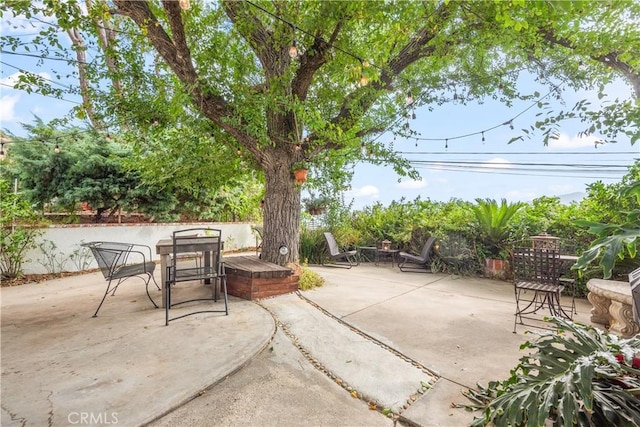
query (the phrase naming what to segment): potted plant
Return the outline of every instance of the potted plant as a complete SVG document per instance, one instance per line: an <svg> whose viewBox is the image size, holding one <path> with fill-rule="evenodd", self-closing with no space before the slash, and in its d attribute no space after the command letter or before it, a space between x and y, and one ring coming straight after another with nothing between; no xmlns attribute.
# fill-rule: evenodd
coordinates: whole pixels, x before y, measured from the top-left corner
<svg viewBox="0 0 640 427"><path fill-rule="evenodd" d="M311 215L318 215L323 214L325 210L328 203L327 198L322 196L318 197L311 195L311 197L303 200L304 205L307 211Z"/></svg>
<svg viewBox="0 0 640 427"><path fill-rule="evenodd" d="M500 205L494 199L476 199L477 205L471 208L476 218L478 224L481 241L485 258L485 276L503 279L507 277L509 269L507 244L509 235L509 230L508 226L511 219L524 204L519 202L515 203L508 203L506 199L502 199Z"/></svg>
<svg viewBox="0 0 640 427"><path fill-rule="evenodd" d="M306 182L307 178L308 169L308 165L306 161L299 161L292 164L292 169L294 177L297 183L302 183Z"/></svg>

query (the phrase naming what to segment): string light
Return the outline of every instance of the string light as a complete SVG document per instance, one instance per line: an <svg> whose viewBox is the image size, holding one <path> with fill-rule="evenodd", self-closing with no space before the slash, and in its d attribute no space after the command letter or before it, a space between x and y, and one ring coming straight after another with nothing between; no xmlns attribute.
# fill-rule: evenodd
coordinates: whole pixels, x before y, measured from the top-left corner
<svg viewBox="0 0 640 427"><path fill-rule="evenodd" d="M406 96L405 101L407 106L412 106L414 102L414 99L412 95L411 91L409 91Z"/></svg>
<svg viewBox="0 0 640 427"><path fill-rule="evenodd" d="M56 153L56 154L60 152L60 148L58 144L59 143L56 143L54 149L54 153Z"/></svg>
<svg viewBox="0 0 640 427"><path fill-rule="evenodd" d="M295 151L300 151L302 147L301 148L301 144L296 144L295 147Z"/></svg>
<svg viewBox="0 0 640 427"><path fill-rule="evenodd" d="M369 67L369 62L367 61L360 60L361 62L361 74L360 78L359 83L361 87L367 86L369 82L369 78L364 74L364 68Z"/></svg>
<svg viewBox="0 0 640 427"><path fill-rule="evenodd" d="M288 52L291 59L294 59L298 57L299 53L296 43L296 41L294 38Z"/></svg>
<svg viewBox="0 0 640 427"><path fill-rule="evenodd" d="M4 149L4 142L0 142L0 161L4 160L6 155Z"/></svg>
<svg viewBox="0 0 640 427"><path fill-rule="evenodd" d="M179 0L179 4L182 9L185 10L189 10L190 8L190 1L188 0Z"/></svg>
<svg viewBox="0 0 640 427"><path fill-rule="evenodd" d="M483 132L482 130L482 142L485 142L484 130Z"/></svg>

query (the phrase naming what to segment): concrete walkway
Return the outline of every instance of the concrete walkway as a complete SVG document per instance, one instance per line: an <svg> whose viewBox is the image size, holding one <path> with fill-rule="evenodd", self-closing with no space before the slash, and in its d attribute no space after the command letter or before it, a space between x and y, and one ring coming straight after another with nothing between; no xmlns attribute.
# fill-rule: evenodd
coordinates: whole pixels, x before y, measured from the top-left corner
<svg viewBox="0 0 640 427"><path fill-rule="evenodd" d="M530 337L521 326L513 335L513 289L510 283L481 279L401 272L387 265L364 265L348 270L314 267L328 282L320 289L253 302L230 298L230 315L204 314L188 317L164 326L164 311L153 308L139 283L125 283L115 296L108 297L97 318L90 318L107 285L98 273L2 289L2 426L59 426L76 425L231 426L296 425L392 426L394 421L382 413L391 410L401 423L422 426L468 426L474 414L450 407L452 402L467 403L461 392L477 384L506 377L522 355L518 346ZM590 304L580 299L576 320L588 323Z"/></svg>

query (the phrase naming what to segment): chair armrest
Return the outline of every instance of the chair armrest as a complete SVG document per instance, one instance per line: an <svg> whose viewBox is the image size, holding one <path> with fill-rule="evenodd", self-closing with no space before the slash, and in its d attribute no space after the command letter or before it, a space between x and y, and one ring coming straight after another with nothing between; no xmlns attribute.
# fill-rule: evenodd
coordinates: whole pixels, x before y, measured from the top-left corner
<svg viewBox="0 0 640 427"><path fill-rule="evenodd" d="M146 262L146 259L145 254L148 254L148 259L149 261L153 261L152 251L150 246L142 244L131 244L131 249L138 248L141 250L133 251L133 250L130 252L135 252L142 253L143 257L143 261ZM141 252L142 248L146 249L144 253Z"/></svg>

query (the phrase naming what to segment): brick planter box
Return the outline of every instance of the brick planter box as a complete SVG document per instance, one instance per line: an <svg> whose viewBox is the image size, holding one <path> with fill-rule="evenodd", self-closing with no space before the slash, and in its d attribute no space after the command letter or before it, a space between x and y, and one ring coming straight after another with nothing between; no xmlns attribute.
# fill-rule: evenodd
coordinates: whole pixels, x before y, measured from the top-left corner
<svg viewBox="0 0 640 427"><path fill-rule="evenodd" d="M225 270L227 277L227 290L228 294L248 300L258 299L280 295L297 291L299 276L293 274L291 269L263 261L256 256L234 256L225 258Z"/></svg>
<svg viewBox="0 0 640 427"><path fill-rule="evenodd" d="M491 259L487 258L484 262L484 276L490 278L502 280L506 280L510 279L510 266L508 260L496 259Z"/></svg>

